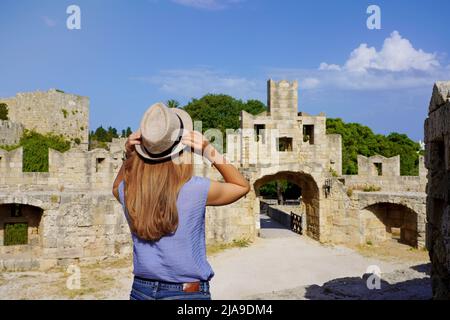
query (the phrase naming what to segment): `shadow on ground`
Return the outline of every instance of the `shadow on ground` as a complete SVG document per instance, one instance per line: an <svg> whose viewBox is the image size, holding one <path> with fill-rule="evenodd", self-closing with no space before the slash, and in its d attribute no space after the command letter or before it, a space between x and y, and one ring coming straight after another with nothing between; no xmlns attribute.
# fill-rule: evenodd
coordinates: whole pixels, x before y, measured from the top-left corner
<svg viewBox="0 0 450 320"><path fill-rule="evenodd" d="M291 230L284 226L267 216L263 215L261 215L260 218L260 228L263 229L282 229L289 230L289 231Z"/></svg>
<svg viewBox="0 0 450 320"><path fill-rule="evenodd" d="M365 274L361 277L347 277L335 279L327 282L322 285L312 285L299 287L281 291L264 294L252 297L255 299L292 299L325 300L427 300L432 298L431 282L429 275L431 264L422 264L399 270L386 274L381 274L380 285L380 289L368 289L367 282L375 284L374 274Z"/></svg>

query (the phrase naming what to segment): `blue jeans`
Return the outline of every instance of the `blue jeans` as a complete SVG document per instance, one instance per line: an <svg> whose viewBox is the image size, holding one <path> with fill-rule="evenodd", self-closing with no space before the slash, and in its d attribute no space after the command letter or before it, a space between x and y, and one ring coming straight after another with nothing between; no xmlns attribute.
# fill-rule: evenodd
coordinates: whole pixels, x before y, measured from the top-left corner
<svg viewBox="0 0 450 320"><path fill-rule="evenodd" d="M183 292L180 284L157 281L140 279L135 277L133 283L130 295L130 300L211 300L208 281L200 281L200 292Z"/></svg>

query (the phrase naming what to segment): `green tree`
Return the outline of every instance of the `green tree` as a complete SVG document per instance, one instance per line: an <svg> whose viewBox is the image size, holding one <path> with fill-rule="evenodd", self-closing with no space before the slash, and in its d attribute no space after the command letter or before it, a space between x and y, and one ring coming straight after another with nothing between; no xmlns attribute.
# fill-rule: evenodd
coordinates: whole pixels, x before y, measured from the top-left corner
<svg viewBox="0 0 450 320"><path fill-rule="evenodd" d="M334 119L330 118L327 121L327 134L340 134L342 137L342 162L344 174L357 174L357 155L360 154L368 157L377 154L388 157L400 155L401 161L401 175L418 175L418 164L420 145L408 138L406 134L392 133L387 136L379 134L374 134L372 130L366 126L356 123L345 123L339 118Z"/></svg>
<svg viewBox="0 0 450 320"><path fill-rule="evenodd" d="M180 104L177 100L171 99L167 101L166 104L169 108L177 108L181 105Z"/></svg>
<svg viewBox="0 0 450 320"><path fill-rule="evenodd" d="M95 131L92 137L92 139L98 141L103 142L107 142L108 140L108 132L101 126L95 130Z"/></svg>
<svg viewBox="0 0 450 320"><path fill-rule="evenodd" d="M297 185L286 180L276 180L267 183L259 188L259 194L264 197L273 199L276 198L281 204L287 199L298 199L301 193L300 187L297 186Z"/></svg>
<svg viewBox="0 0 450 320"><path fill-rule="evenodd" d="M255 100L251 100L244 102L227 95L221 94L208 94L199 99L192 99L184 108L191 116L194 121L197 120L202 121L202 127L203 131L213 128L219 129L225 136L225 129L238 129L240 126L239 116L242 109L252 114L257 114L266 110L266 106L262 102Z"/></svg>
<svg viewBox="0 0 450 320"><path fill-rule="evenodd" d="M127 126L127 129L121 130L121 134L119 134L117 129L110 126L106 129L101 126L94 131L90 131L89 136L89 149L102 148L107 149L108 147L107 143L112 141L113 138L118 138L120 137L125 138L129 136L132 132L131 128Z"/></svg>
<svg viewBox="0 0 450 320"><path fill-rule="evenodd" d="M8 115L8 107L6 103L0 103L0 120L9 120Z"/></svg>

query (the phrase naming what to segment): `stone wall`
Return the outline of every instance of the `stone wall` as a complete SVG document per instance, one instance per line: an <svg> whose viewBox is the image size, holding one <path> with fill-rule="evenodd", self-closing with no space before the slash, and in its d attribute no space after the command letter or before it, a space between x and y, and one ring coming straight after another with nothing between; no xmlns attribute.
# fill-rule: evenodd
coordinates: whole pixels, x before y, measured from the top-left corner
<svg viewBox="0 0 450 320"><path fill-rule="evenodd" d="M112 197L110 192L99 192L90 190L90 192L29 192L25 194L20 192L6 193L0 193L0 211L4 221L10 221L5 204L20 204L34 207L43 211L38 225L26 216L21 218L36 227L36 235L28 245L0 246L0 270L18 270L45 269L59 265L67 265L73 263L95 261L111 256L116 256L129 254L131 249L128 225L124 217L121 205ZM35 214L32 218L36 218Z"/></svg>
<svg viewBox="0 0 450 320"><path fill-rule="evenodd" d="M229 243L235 240L239 240L246 239L251 241L255 239L259 229L259 204L258 200L253 193L249 193L238 201L230 205L217 207L211 206L206 208L206 240L207 244L212 244ZM200 176L206 177L218 181L224 181L216 169L206 164L197 156L195 156L194 174ZM245 174L242 169L238 167L239 170Z"/></svg>
<svg viewBox="0 0 450 320"><path fill-rule="evenodd" d="M109 146L109 151L102 149L87 151L72 149L64 153L49 149L49 173L32 173L22 172L22 147L8 152L0 149L0 238L2 234L1 227L5 221L14 222L8 214L10 204L28 205L42 211L39 227L30 230L30 235L39 234L33 241L33 245L5 246L0 245L0 270L17 270L44 269L58 265L102 259L107 256L122 255L128 254L132 248L130 242L131 238L121 205L112 195L112 184L122 163L124 139L115 139ZM252 193L230 205L221 207L206 207L206 244L227 243L242 239L254 240L258 233L259 225L258 215L259 205ZM208 177L212 179L222 180L216 169L196 157L194 171L196 175ZM28 218L27 223L37 225Z"/></svg>
<svg viewBox="0 0 450 320"><path fill-rule="evenodd" d="M0 103L7 103L9 111L8 117L11 121L23 124L25 129L34 130L44 134L50 132L61 134L69 139L80 139L81 145L86 151L88 147L89 117L89 98L71 94L67 94L55 89L44 92L18 93L15 97L9 98L0 98Z"/></svg>
<svg viewBox="0 0 450 320"><path fill-rule="evenodd" d="M13 122L8 120L0 120L0 146L11 145L13 145L18 144L23 133L23 129L24 129L22 124Z"/></svg>
<svg viewBox="0 0 450 320"><path fill-rule="evenodd" d="M426 147L425 164L428 169L427 204L427 246L432 264L431 276L433 287L433 295L435 299L450 299L450 82L437 82L434 86L429 108L429 112L428 117L425 121L425 141Z"/></svg>
<svg viewBox="0 0 450 320"><path fill-rule="evenodd" d="M377 155L370 157L365 157L358 154L358 175L343 175L340 177L342 181L347 189L360 190L367 188L385 192L387 191L398 192L425 192L427 181L427 171L424 165L424 156L419 157L419 176L400 176L400 157L398 156L390 158L386 158L382 156ZM381 164L381 175L377 170L376 163Z"/></svg>

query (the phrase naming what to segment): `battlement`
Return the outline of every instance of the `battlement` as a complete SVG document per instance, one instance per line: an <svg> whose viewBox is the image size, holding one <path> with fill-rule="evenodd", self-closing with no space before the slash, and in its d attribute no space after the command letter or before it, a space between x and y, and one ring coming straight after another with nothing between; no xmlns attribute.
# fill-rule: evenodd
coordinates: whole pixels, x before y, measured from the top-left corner
<svg viewBox="0 0 450 320"><path fill-rule="evenodd" d="M396 156L389 158L379 155L375 155L370 157L366 157L362 155L357 155L358 171L358 175L363 176L400 176L400 156Z"/></svg>
<svg viewBox="0 0 450 320"><path fill-rule="evenodd" d="M122 160L124 149L124 139L115 139L109 145L109 151L104 149L96 149L89 151L77 149L71 149L63 153L49 148L49 172L23 172L23 148L21 147L8 152L4 150L0 149L0 190L3 188L10 190L19 188L21 190L37 190L41 191L56 190L60 191L65 190L86 190L93 189L97 191L110 191L116 173L122 164Z"/></svg>
<svg viewBox="0 0 450 320"><path fill-rule="evenodd" d="M13 122L8 120L0 120L0 146L5 145L14 145L18 143L19 143L21 137L24 129L22 124L20 123Z"/></svg>
<svg viewBox="0 0 450 320"><path fill-rule="evenodd" d="M18 93L15 97L7 98L0 98L0 103L6 103L9 110L8 116L11 122L22 124L25 129L34 130L40 133L45 134L51 132L62 135L68 139L74 141L79 139L80 145L84 150L88 150L89 118L89 98L72 94L68 94L56 89L51 89L45 92L41 91L22 93Z"/></svg>

